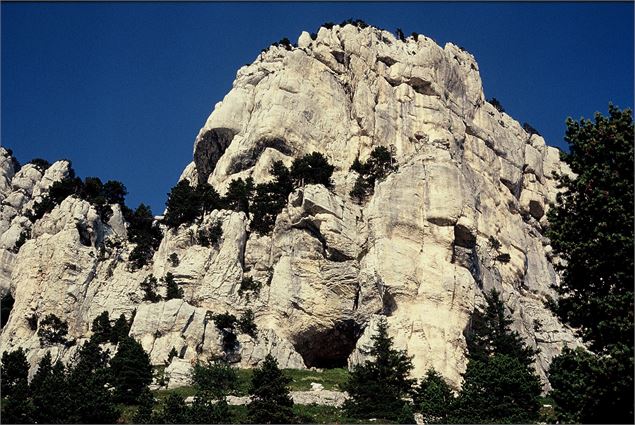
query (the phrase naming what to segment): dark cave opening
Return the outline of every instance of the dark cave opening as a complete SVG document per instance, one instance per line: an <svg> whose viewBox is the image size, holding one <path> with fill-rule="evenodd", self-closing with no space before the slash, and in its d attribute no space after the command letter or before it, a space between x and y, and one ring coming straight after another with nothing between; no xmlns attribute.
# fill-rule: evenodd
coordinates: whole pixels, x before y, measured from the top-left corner
<svg viewBox="0 0 635 425"><path fill-rule="evenodd" d="M345 320L337 323L331 328L327 329L309 329L295 338L294 345L297 352L302 356L307 367L330 368L347 367L347 361L363 331L362 327L353 320Z"/></svg>

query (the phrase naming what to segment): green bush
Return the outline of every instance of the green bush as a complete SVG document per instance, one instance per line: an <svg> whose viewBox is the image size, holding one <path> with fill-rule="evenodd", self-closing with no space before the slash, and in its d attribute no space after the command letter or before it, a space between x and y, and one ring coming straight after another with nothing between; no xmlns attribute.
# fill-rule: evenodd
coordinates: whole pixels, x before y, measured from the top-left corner
<svg viewBox="0 0 635 425"><path fill-rule="evenodd" d="M144 292L143 301L150 301L151 303L155 303L161 301L161 296L156 293L158 284L157 279L153 275L149 275L142 281L140 285Z"/></svg>
<svg viewBox="0 0 635 425"><path fill-rule="evenodd" d="M41 158L35 158L31 160L26 164L32 164L42 172L44 172L49 168L51 164L46 160Z"/></svg>
<svg viewBox="0 0 635 425"><path fill-rule="evenodd" d="M350 193L351 198L358 203L362 203L368 196L372 195L376 181L380 181L399 168L398 167L392 154L384 145L374 148L366 162L362 162L356 157L350 168L351 171L355 171L359 174L353 188Z"/></svg>
<svg viewBox="0 0 635 425"><path fill-rule="evenodd" d="M257 337L257 327L254 321L255 317L253 311L249 308L241 317L237 322L239 330L243 333L255 338Z"/></svg>
<svg viewBox="0 0 635 425"><path fill-rule="evenodd" d="M221 208L221 199L219 195L213 187L206 183L199 184L196 188L192 187L188 180L182 180L173 187L168 195L168 199L166 202L167 210L164 218L164 222L168 227L175 228L183 224L189 224L202 217L204 213Z"/></svg>
<svg viewBox="0 0 635 425"><path fill-rule="evenodd" d="M139 342L133 338L125 336L120 342L116 353L110 361L110 365L115 391L115 396L118 401L125 403L136 403L141 392L152 382L152 369L149 356L144 350Z"/></svg>
<svg viewBox="0 0 635 425"><path fill-rule="evenodd" d="M295 422L295 418L293 414L293 401L290 395L288 386L291 381L279 368L276 360L269 353L259 368L254 369L249 390L251 401L248 406L249 418L251 423L291 423Z"/></svg>
<svg viewBox="0 0 635 425"><path fill-rule="evenodd" d="M183 298L184 293L182 288L180 288L177 282L176 282L172 273L168 272L164 278L167 285L166 294L166 300L178 298Z"/></svg>
<svg viewBox="0 0 635 425"><path fill-rule="evenodd" d="M322 184L328 188L332 187L331 177L335 167L329 163L322 153L314 152L295 160L292 165L290 173L291 179L296 187L303 186L307 184Z"/></svg>
<svg viewBox="0 0 635 425"><path fill-rule="evenodd" d="M66 336L68 332L68 323L62 320L54 314L49 314L39 323L39 327L37 333L42 347L57 344L62 344L67 342Z"/></svg>

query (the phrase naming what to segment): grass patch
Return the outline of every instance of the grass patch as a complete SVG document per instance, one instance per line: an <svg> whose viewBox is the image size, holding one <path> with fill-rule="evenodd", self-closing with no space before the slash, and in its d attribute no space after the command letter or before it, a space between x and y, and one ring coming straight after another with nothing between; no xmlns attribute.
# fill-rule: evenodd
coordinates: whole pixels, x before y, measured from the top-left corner
<svg viewBox="0 0 635 425"><path fill-rule="evenodd" d="M294 405L293 411L297 418L299 423L331 424L336 423L356 424L357 423L368 423L368 420L363 420L347 417L342 409L331 406L319 405L314 404L310 405Z"/></svg>
<svg viewBox="0 0 635 425"><path fill-rule="evenodd" d="M317 371L296 369L284 369L284 373L292 379L290 386L291 391L306 391L311 390L311 383L313 382L318 383L323 385L324 389L329 390L342 390L342 386L348 380L348 370L343 368L335 368L333 369L325 369L321 371Z"/></svg>

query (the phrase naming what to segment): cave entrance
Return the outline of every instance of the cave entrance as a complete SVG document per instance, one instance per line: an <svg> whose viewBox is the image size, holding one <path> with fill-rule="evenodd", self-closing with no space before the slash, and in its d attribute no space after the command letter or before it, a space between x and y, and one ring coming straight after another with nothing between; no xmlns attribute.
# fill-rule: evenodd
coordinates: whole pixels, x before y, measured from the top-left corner
<svg viewBox="0 0 635 425"><path fill-rule="evenodd" d="M295 339L294 348L303 358L304 362L307 367L330 368L347 367L348 358L354 349L358 340L362 333L362 329L354 320L346 320L337 323L331 329L309 329L299 335Z"/></svg>

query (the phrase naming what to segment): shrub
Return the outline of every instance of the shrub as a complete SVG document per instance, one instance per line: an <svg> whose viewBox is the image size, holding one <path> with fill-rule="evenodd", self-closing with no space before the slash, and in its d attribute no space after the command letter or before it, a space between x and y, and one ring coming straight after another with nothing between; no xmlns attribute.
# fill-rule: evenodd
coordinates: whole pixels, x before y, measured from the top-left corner
<svg viewBox="0 0 635 425"><path fill-rule="evenodd" d="M176 282L172 273L168 272L165 277L165 281L167 285L166 294L166 300L178 298L183 298L183 289L179 287L178 283Z"/></svg>
<svg viewBox="0 0 635 425"><path fill-rule="evenodd" d="M66 336L68 332L68 323L62 320L54 314L49 314L40 322L38 332L37 331L41 346L46 346L56 344L62 344L67 341Z"/></svg>
<svg viewBox="0 0 635 425"><path fill-rule="evenodd" d="M404 42L406 41L405 36L403 32L400 28L397 28L396 31L396 36L400 41Z"/></svg>
<svg viewBox="0 0 635 425"><path fill-rule="evenodd" d="M142 281L140 285L144 292L144 296L143 301L149 301L153 303L159 302L161 300L161 296L157 294L156 289L157 291L157 279L153 275L149 275Z"/></svg>
<svg viewBox="0 0 635 425"><path fill-rule="evenodd" d="M258 294L260 290L262 285L260 282L256 281L250 276L245 276L241 281L240 286L238 290L238 294L242 297L245 292L252 292Z"/></svg>
<svg viewBox="0 0 635 425"><path fill-rule="evenodd" d="M499 112L504 114L505 110L499 100L495 98L492 98L487 101Z"/></svg>
<svg viewBox="0 0 635 425"><path fill-rule="evenodd" d="M26 319L30 329L33 331L37 330L38 326L38 320L39 322L38 316L34 313L27 317Z"/></svg>
<svg viewBox="0 0 635 425"><path fill-rule="evenodd" d="M523 129L530 135L534 134L540 136L542 135L533 127L533 126L526 122L524 122L522 126Z"/></svg>
<svg viewBox="0 0 635 425"><path fill-rule="evenodd" d="M168 260L171 266L173 267L177 267L180 263L180 261L178 255L175 253L171 253L168 259Z"/></svg>
<svg viewBox="0 0 635 425"><path fill-rule="evenodd" d="M208 228L202 227L198 230L197 237L198 243L202 246L206 247L213 246L217 248L223 233L222 230L222 224L220 221L216 221Z"/></svg>
<svg viewBox="0 0 635 425"><path fill-rule="evenodd" d="M172 348L169 353L168 356L166 364L169 365L172 361L174 358L178 356L178 354L174 346Z"/></svg>
<svg viewBox="0 0 635 425"><path fill-rule="evenodd" d="M398 167L392 154L384 145L374 148L366 162L361 162L357 157L349 169L352 171L356 171L359 175L355 183L353 188L349 194L353 200L360 203L368 196L373 194L375 182L383 179L391 173L397 170Z"/></svg>
<svg viewBox="0 0 635 425"><path fill-rule="evenodd" d="M15 301L10 292L7 292L0 301L0 327L4 327L8 321Z"/></svg>
<svg viewBox="0 0 635 425"><path fill-rule="evenodd" d="M226 363L222 361L209 362L205 365L199 362L196 363L192 371L192 382L198 391L210 396L215 399L221 399L230 392L236 389L238 380L236 371Z"/></svg>
<svg viewBox="0 0 635 425"><path fill-rule="evenodd" d="M40 158L35 158L28 162L28 163L32 164L42 172L46 171L50 166L51 165L47 160Z"/></svg>
<svg viewBox="0 0 635 425"><path fill-rule="evenodd" d="M223 342L223 350L226 354L236 349L237 343L237 339L235 333L235 327L237 320L235 316L226 312L226 313L214 316L214 321L217 327L221 331Z"/></svg>
<svg viewBox="0 0 635 425"><path fill-rule="evenodd" d="M252 310L248 309L241 317L238 321L238 327L241 332L250 336L253 338L257 338L257 327L254 321L255 316Z"/></svg>

